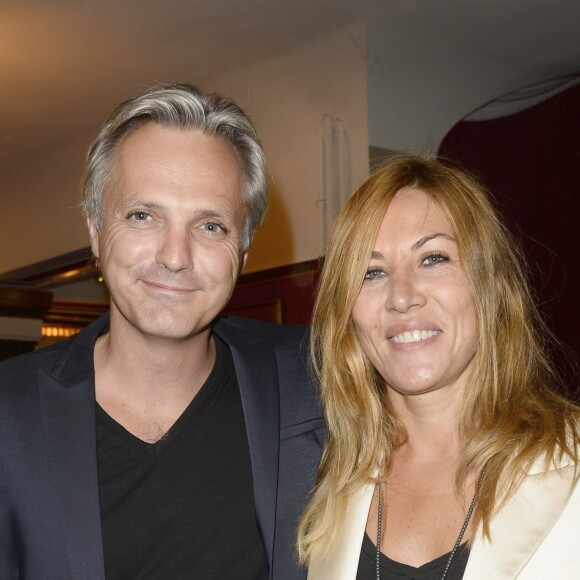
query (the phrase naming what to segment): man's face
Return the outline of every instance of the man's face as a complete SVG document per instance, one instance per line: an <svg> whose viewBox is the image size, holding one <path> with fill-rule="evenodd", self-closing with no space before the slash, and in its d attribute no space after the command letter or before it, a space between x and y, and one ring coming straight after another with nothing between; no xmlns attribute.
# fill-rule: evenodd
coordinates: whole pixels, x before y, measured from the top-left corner
<svg viewBox="0 0 580 580"><path fill-rule="evenodd" d="M194 130L180 130L149 123L126 137L121 143L113 160L113 176L105 193L102 226L98 232L89 219L92 248L97 258L111 297L111 324L145 336L172 339L190 338L205 332L229 299L245 256L241 249L241 240L246 211L241 199L242 175L239 163L230 145L218 138L205 135Z"/></svg>

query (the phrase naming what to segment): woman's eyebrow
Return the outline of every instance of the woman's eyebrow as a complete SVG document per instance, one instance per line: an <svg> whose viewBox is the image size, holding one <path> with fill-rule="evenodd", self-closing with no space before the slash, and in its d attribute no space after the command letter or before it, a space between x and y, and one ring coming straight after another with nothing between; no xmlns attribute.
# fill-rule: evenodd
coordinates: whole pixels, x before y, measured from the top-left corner
<svg viewBox="0 0 580 580"><path fill-rule="evenodd" d="M420 248L428 242L435 238L439 237L443 237L455 243L455 239L451 236L447 234L443 233L433 233L435 234L430 234L421 238L412 245L411 249L416 250ZM378 260L383 258L383 255L380 251L372 250L370 259L374 259Z"/></svg>
<svg viewBox="0 0 580 580"><path fill-rule="evenodd" d="M435 238L439 237L443 237L451 241L455 242L455 239L451 236L447 234L443 233L433 233L435 234L430 234L421 238L413 244L412 249L416 250L420 248L428 242Z"/></svg>

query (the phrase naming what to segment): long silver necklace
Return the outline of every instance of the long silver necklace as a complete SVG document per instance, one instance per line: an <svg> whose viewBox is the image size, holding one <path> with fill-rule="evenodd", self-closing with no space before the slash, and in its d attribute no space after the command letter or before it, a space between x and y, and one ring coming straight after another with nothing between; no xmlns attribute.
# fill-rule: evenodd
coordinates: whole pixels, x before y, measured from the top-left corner
<svg viewBox="0 0 580 580"><path fill-rule="evenodd" d="M445 580L450 567L457 550L460 545L473 513L476 503L476 494L474 494L465 519L453 548L448 558L442 575L440 580ZM382 483L379 483L379 490L377 535L376 556L376 580L380 580L380 548L382 541L382 522L383 502ZM480 487L483 479L483 472L478 481L477 490Z"/></svg>

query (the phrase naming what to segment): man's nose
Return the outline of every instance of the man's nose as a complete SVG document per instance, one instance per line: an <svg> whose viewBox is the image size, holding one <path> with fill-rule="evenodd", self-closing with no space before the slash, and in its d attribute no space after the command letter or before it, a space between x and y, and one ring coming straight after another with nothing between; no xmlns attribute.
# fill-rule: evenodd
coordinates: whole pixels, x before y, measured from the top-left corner
<svg viewBox="0 0 580 580"><path fill-rule="evenodd" d="M193 269L193 237L187 227L175 225L167 225L162 232L158 247L156 258L156 262L173 272Z"/></svg>

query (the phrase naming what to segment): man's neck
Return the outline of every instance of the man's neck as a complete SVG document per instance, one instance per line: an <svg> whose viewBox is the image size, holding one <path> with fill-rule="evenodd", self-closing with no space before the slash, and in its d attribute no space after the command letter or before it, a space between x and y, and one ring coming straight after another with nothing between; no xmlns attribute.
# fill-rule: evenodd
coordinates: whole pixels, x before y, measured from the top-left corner
<svg viewBox="0 0 580 580"><path fill-rule="evenodd" d="M134 435L146 441L154 441L163 436L187 407L209 375L215 360L215 346L209 329L203 333L185 340L173 340L145 336L137 332L120 331L112 324L110 332L97 340L94 353L96 400L109 415Z"/></svg>

